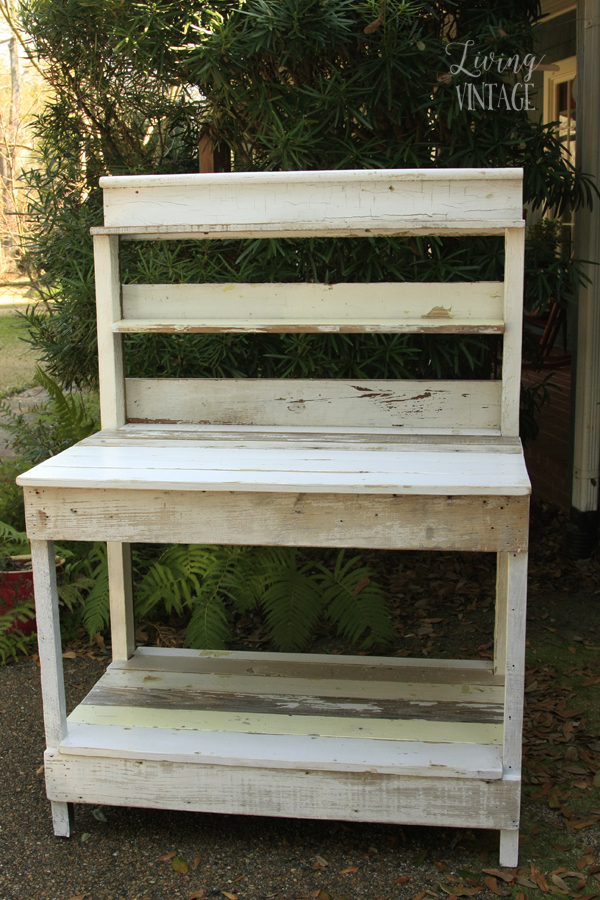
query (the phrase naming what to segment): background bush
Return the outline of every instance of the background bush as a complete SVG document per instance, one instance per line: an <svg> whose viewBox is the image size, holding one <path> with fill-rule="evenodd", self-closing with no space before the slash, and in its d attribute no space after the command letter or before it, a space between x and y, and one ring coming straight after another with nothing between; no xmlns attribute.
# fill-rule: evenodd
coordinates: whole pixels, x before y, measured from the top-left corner
<svg viewBox="0 0 600 900"><path fill-rule="evenodd" d="M146 5L128 0L22 0L22 20L53 91L53 99L36 122L40 166L28 173L30 229L23 260L46 303L28 314L31 337L48 370L62 385L93 386L97 383L92 251L89 227L102 221L99 175L197 171L198 139L208 133L223 165L239 170L324 169L441 166L524 166L525 200L531 207L563 211L591 200L590 183L565 160L551 126L536 124L524 111L460 111L445 49L448 41L474 40L472 52L523 56L533 50L532 24L539 13L538 0L479 0L407 2L400 0L218 0L183 4L169 0ZM276 281L469 280L502 278L501 241L497 238L325 239L190 242L123 245L123 279L162 282ZM440 375L487 378L492 370L496 343L487 337L279 335L141 335L127 339L127 369L133 375L397 377ZM544 307L550 296L573 299L578 274L567 254L541 278L536 252L528 253L527 299L530 306Z"/></svg>

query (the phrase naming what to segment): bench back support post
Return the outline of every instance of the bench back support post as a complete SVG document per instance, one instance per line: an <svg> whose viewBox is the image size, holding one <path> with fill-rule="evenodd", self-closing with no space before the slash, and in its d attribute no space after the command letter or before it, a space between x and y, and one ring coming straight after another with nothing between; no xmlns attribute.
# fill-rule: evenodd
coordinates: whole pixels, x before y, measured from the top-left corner
<svg viewBox="0 0 600 900"><path fill-rule="evenodd" d="M502 435L506 437L519 437L520 383L521 373L522 321L523 295L524 229L508 228L505 232L505 247L504 312L505 330L503 348L502 373L502 418L501 427Z"/></svg>
<svg viewBox="0 0 600 900"><path fill-rule="evenodd" d="M119 255L119 235L94 235L94 248L97 318L101 423L103 429L120 427L126 423L123 347L123 335L112 332L112 325L121 318L121 285Z"/></svg>

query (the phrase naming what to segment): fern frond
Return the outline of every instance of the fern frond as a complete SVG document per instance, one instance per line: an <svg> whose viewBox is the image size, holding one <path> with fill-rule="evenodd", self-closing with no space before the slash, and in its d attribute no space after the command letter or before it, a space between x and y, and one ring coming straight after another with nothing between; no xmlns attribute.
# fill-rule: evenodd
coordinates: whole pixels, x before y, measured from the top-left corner
<svg viewBox="0 0 600 900"><path fill-rule="evenodd" d="M66 447L78 442L97 430L97 424L86 408L83 399L80 395L65 394L57 382L40 367L36 366L35 381L47 390L50 397L50 405L56 420L54 429L56 442Z"/></svg>
<svg viewBox="0 0 600 900"><path fill-rule="evenodd" d="M323 600L327 608L327 616L338 625L338 633L356 645L367 631L360 645L366 649L377 643L388 643L394 638L390 614L381 586L373 580L373 570L365 566L353 568L362 557L354 557L344 564L345 550L339 552L333 572L324 565L320 565L320 583L323 590Z"/></svg>
<svg viewBox="0 0 600 900"><path fill-rule="evenodd" d="M0 521L0 541L6 542L10 544L20 545L28 544L27 533L19 531L7 523Z"/></svg>
<svg viewBox="0 0 600 900"><path fill-rule="evenodd" d="M323 608L323 600L316 575L308 574L313 565L311 562L299 569L297 565L297 552L292 548L266 550L264 564L268 565L270 586L262 598L262 603L273 640L281 651L291 651L303 649L307 644Z"/></svg>
<svg viewBox="0 0 600 900"><path fill-rule="evenodd" d="M212 563L214 548L206 545L170 545L162 554L157 561L153 563L144 576L136 591L136 611L139 617L146 617L158 604L163 603L168 612L182 613L184 606L191 604L193 596L197 596L200 590L201 580Z"/></svg>
<svg viewBox="0 0 600 900"><path fill-rule="evenodd" d="M89 560L91 570L89 576L94 585L89 593L83 597L83 610L82 621L91 640L96 633L103 631L109 623L109 616L108 566L107 562L106 547L104 543L94 544Z"/></svg>
<svg viewBox="0 0 600 900"><path fill-rule="evenodd" d="M186 646L198 649L226 649L227 643L232 637L228 622L228 613L218 592L214 590L208 590L195 602L194 610L186 631L185 641Z"/></svg>
<svg viewBox="0 0 600 900"><path fill-rule="evenodd" d="M17 660L17 652L26 653L28 645L34 642L36 638L35 634L31 635L24 635L18 628L8 631L19 623L25 623L31 621L35 614L33 600L25 600L0 615L0 665L4 665L10 655Z"/></svg>

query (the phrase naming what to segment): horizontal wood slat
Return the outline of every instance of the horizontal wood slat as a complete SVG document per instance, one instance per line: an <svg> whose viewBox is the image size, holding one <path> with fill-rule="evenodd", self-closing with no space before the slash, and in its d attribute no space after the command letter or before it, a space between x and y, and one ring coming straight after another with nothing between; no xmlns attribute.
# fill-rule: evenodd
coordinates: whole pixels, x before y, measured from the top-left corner
<svg viewBox="0 0 600 900"><path fill-rule="evenodd" d="M104 225L113 228L189 228L207 231L221 230L228 234L244 233L256 236L266 232L272 233L309 230L312 234L361 233L382 227L434 228L465 225L485 227L522 221L522 169L389 169L387 170L244 173L154 176L110 176L99 179L104 195Z"/></svg>
<svg viewBox="0 0 600 900"><path fill-rule="evenodd" d="M272 331L289 332L419 332L498 333L504 332L503 311L503 284L495 282L480 283L278 284L184 284L168 285L127 284L122 287L123 320L113 323L114 332L202 332L221 331L244 332Z"/></svg>
<svg viewBox="0 0 600 900"><path fill-rule="evenodd" d="M278 696L300 695L310 697L337 699L346 697L359 698L366 701L397 701L432 703L445 702L465 704L503 705L503 685L461 683L457 681L437 683L433 680L417 682L408 680L410 667L398 667L401 673L404 669L403 680L398 680L394 667L386 667L393 677L389 680L360 680L351 677L352 671L337 680L318 676L321 667L317 664L304 664L304 677L293 677L287 673L286 665L293 669L297 664L295 659L287 664L279 663L279 670L283 664L286 673L275 676L251 673L239 674L225 671L205 674L167 670L163 672L111 665L103 677L102 682L105 688L152 691L184 691ZM432 676L441 670L433 668ZM232 660L233 665L240 660ZM173 659L162 657L165 661Z"/></svg>
<svg viewBox="0 0 600 900"><path fill-rule="evenodd" d="M471 779L376 775L363 772L331 772L235 766L205 765L199 778L196 765L176 762L166 764L158 760L124 759L85 755L79 756L46 751L45 758L47 791L50 799L63 802L84 802L96 804L224 813L432 825L442 827L517 828L521 787L517 781L501 780L486 781Z"/></svg>
<svg viewBox="0 0 600 900"><path fill-rule="evenodd" d="M251 545L347 547L349 533L355 548L455 550L496 552L527 549L529 497L459 497L317 494L205 491L51 488L36 487L25 490L27 527L30 538L62 540L106 540L130 543L143 542L217 543Z"/></svg>
<svg viewBox="0 0 600 900"><path fill-rule="evenodd" d="M500 381L407 381L259 379L144 379L128 378L126 382L126 401L127 419L131 422L184 423L205 423L229 425L248 425L320 427L343 427L349 423L367 427L393 427L418 431L433 429L437 432L453 433L469 431L476 434L500 431L502 386Z"/></svg>
<svg viewBox="0 0 600 900"><path fill-rule="evenodd" d="M368 719L410 720L415 719L446 722L500 723L503 719L503 704L476 702L466 703L454 700L372 699L361 697L340 696L335 698L299 693L262 694L255 692L240 692L213 691L205 689L194 690L187 687L163 687L144 685L120 686L101 680L84 699L84 705L103 706L120 706L153 709L230 712L246 714L278 714L286 716L329 716Z"/></svg>
<svg viewBox="0 0 600 900"><path fill-rule="evenodd" d="M298 491L312 493L450 495L486 495L517 496L530 494L528 476L521 456L511 452L483 453L409 448L377 450L362 449L340 450L336 448L318 449L290 444L274 449L246 446L232 448L218 443L205 447L185 446L155 447L150 440L145 446L103 446L80 443L45 461L19 477L19 484L26 486L109 488L148 490L233 491Z"/></svg>
<svg viewBox="0 0 600 900"><path fill-rule="evenodd" d="M246 677L250 675L255 679L273 684L286 683L291 679L298 679L318 685L327 683L332 691L345 690L348 683L361 684L369 696L379 696L380 682L390 684L400 697L413 688L418 691L431 688L439 697L446 688L452 691L459 690L464 698L473 691L477 697L482 688L487 696L498 700L499 694L487 694L490 689L504 684L503 674L494 673L491 662L483 660L406 658L320 654L217 650L201 650L148 647L138 647L133 656L126 660L116 660L109 667L109 673L119 671L124 677L152 673L160 673L169 679L177 677L199 677L214 676L227 682L230 677Z"/></svg>
<svg viewBox="0 0 600 900"><path fill-rule="evenodd" d="M80 704L68 718L68 722L87 724L128 726L235 732L241 734L251 733L302 735L315 735L352 738L370 738L374 740L453 742L484 744L503 744L503 725L491 723L445 721L411 718L413 719L358 718L350 716L312 715L286 715L235 711L152 708L128 706Z"/></svg>
<svg viewBox="0 0 600 900"><path fill-rule="evenodd" d="M368 775L381 774L497 780L502 778L501 748L494 744L400 742L357 738L336 738L298 735L246 734L242 738L234 732L180 731L153 727L151 735L147 728L135 726L102 726L69 722L66 738L60 744L60 755L82 755L192 763L194 767L189 770L192 780L200 775L198 767L212 764L298 770L359 772Z"/></svg>

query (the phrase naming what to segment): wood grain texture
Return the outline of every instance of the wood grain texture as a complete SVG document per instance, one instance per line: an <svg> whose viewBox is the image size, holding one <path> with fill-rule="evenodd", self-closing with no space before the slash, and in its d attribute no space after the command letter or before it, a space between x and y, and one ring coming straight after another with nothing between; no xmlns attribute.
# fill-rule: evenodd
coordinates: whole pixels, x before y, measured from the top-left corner
<svg viewBox="0 0 600 900"><path fill-rule="evenodd" d="M514 828L518 818L519 798L513 782L501 780L486 781L445 778L419 778L377 774L298 771L236 766L195 766L190 764L46 753L47 793L52 800L152 808L241 814L431 825L453 827Z"/></svg>
<svg viewBox="0 0 600 900"><path fill-rule="evenodd" d="M503 707L504 693L502 686L490 684L459 683L456 676L453 682L436 683L432 678L441 670L434 668L429 681L410 681L408 670L390 680L362 680L352 677L352 667L341 677L335 680L319 676L320 663L305 665L304 677L293 677L284 674L268 675L253 673L235 674L227 671L206 674L179 672L166 669L160 673L151 668L146 670L115 665L111 665L100 681L105 688L170 692L190 691L194 693L233 693L242 695L297 696L334 699L349 697L362 701L394 701L432 703L445 702L464 705L489 705L493 708ZM392 667L387 667L394 677L398 672ZM284 664L280 663L276 671L280 672ZM174 657L163 657L165 665L169 659ZM442 670L443 677L448 677L448 672ZM421 674L425 670L417 668L417 673ZM287 665L295 665L295 659ZM247 668L254 669L250 663Z"/></svg>
<svg viewBox="0 0 600 900"><path fill-rule="evenodd" d="M429 428L454 434L469 430L474 433L500 433L502 384L498 381L403 381L259 379L126 379L127 421L137 422L186 423L278 426L284 430L287 426L339 428L355 425L366 427L390 427L423 431Z"/></svg>
<svg viewBox="0 0 600 900"><path fill-rule="evenodd" d="M31 548L36 614L38 648L40 663L44 721L47 747L57 748L66 733L66 714L60 624L56 578L56 566L53 541L31 540Z"/></svg>
<svg viewBox="0 0 600 900"><path fill-rule="evenodd" d="M121 240L132 241L176 239L183 240L253 239L260 238L358 237L436 235L447 236L480 235L504 235L507 228L525 228L523 219L474 219L457 222L421 217L412 218L407 217L391 225L388 218L381 219L373 218L368 221L368 227L353 220L340 220L334 225L324 226L317 223L280 222L230 226L219 224L187 225L115 226L98 226L90 228L91 235L120 236Z"/></svg>
<svg viewBox="0 0 600 900"><path fill-rule="evenodd" d="M496 587L495 620L494 637L494 672L503 674L506 670L507 648L507 630L508 586L508 575L509 553L497 553Z"/></svg>
<svg viewBox="0 0 600 900"><path fill-rule="evenodd" d="M187 686L178 688L142 685L130 686L116 686L102 679L82 701L84 705L113 707L118 706L152 709L236 712L244 714L280 714L286 717L307 716L346 717L366 719L409 720L416 719L428 721L494 723L503 722L504 705L481 702L466 703L452 700L375 699L347 696L333 697L292 693L260 694L256 692L229 692L191 689Z"/></svg>
<svg viewBox="0 0 600 900"><path fill-rule="evenodd" d="M508 436L519 435L522 330L523 298L524 244L525 236L522 230L510 228L506 230L505 243L505 297L504 306L505 332L503 342L502 371L502 434Z"/></svg>
<svg viewBox="0 0 600 900"><path fill-rule="evenodd" d="M186 446L157 447L149 440L145 446L78 444L43 462L18 478L23 486L113 488L153 490L294 492L352 494L527 496L531 489L523 456L500 449L495 453L461 452L460 447L448 452L437 447L430 453L425 447L377 450L359 447L341 451L335 445L319 450L291 443L272 449L249 446L230 447L222 441L206 447Z"/></svg>
<svg viewBox="0 0 600 900"><path fill-rule="evenodd" d="M148 331L212 331L355 332L427 332L500 333L504 332L503 309L503 285L497 282L473 283L276 284L123 284L123 319L112 326L114 332L129 333Z"/></svg>
<svg viewBox="0 0 600 900"><path fill-rule="evenodd" d="M518 553L508 553L507 580L506 631L506 653L505 714L503 761L505 774L517 778L521 776L522 744L522 729L525 679L525 651L528 556L526 552Z"/></svg>
<svg viewBox="0 0 600 900"><path fill-rule="evenodd" d="M132 656L135 650L135 627L134 614L131 551L131 545L108 541L107 546L107 555L109 590L111 639L111 647L113 659L127 659Z"/></svg>
<svg viewBox="0 0 600 900"><path fill-rule="evenodd" d="M441 178L439 169L386 170L371 170L249 173L188 175L104 177L99 180L104 196L104 225L115 227L219 227L230 233L245 229L256 237L264 227L271 231L309 228L318 233L331 233L341 229L360 233L377 226L400 227L404 224L411 228L460 225L466 222L489 226L501 222L522 220L522 169L444 169Z"/></svg>
<svg viewBox="0 0 600 900"><path fill-rule="evenodd" d="M491 781L502 778L501 746L492 744L411 742L295 735L245 734L242 739L236 732L191 731L130 726L101 726L69 722L67 736L60 745L60 754L80 755L190 763L200 766L211 764L295 770L339 771L359 773L482 779Z"/></svg>
<svg viewBox="0 0 600 900"><path fill-rule="evenodd" d="M500 835L499 863L501 867L514 868L518 866L519 848L519 833L518 829L502 829Z"/></svg>
<svg viewBox="0 0 600 900"><path fill-rule="evenodd" d="M319 735L340 738L369 738L373 740L414 741L444 743L452 742L501 745L503 740L503 725L491 723L443 721L413 718L408 719L363 718L350 716L306 715L301 716L251 712L157 708L131 706L80 704L68 717L69 722L89 724L145 727L150 729L161 728L253 734Z"/></svg>
<svg viewBox="0 0 600 900"><path fill-rule="evenodd" d="M345 547L350 543L355 548L458 550L495 552L527 548L528 497L453 497L263 493L255 492L149 491L118 489L32 488L25 491L27 525L29 536L36 539L77 540L107 540L129 542L231 543L257 545Z"/></svg>
<svg viewBox="0 0 600 900"><path fill-rule="evenodd" d="M490 661L480 660L406 658L299 653L285 653L261 651L199 650L176 648L138 647L132 658L125 661L118 660L109 665L109 671L119 670L124 672L167 673L170 677L176 673L190 675L212 675L219 678L232 676L243 677L250 675L280 683L293 678L308 680L317 684L327 682L336 689L359 679L365 686L365 691L378 691L377 683L387 682L396 686L399 691L409 690L407 685L432 685L439 692L444 684L452 688L460 686L461 694L468 695L471 688L505 685L503 676L494 673Z"/></svg>
<svg viewBox="0 0 600 900"><path fill-rule="evenodd" d="M112 324L122 318L121 307L121 285L119 255L119 238L115 236L99 236L94 236L94 258L96 301L100 404L102 427L111 428L118 427L125 422L123 339L121 335L112 333Z"/></svg>

